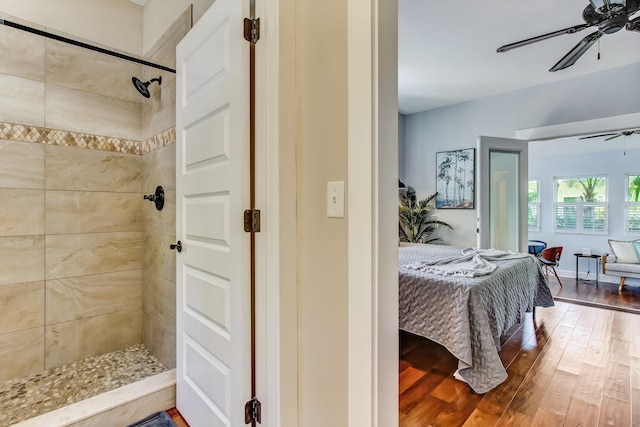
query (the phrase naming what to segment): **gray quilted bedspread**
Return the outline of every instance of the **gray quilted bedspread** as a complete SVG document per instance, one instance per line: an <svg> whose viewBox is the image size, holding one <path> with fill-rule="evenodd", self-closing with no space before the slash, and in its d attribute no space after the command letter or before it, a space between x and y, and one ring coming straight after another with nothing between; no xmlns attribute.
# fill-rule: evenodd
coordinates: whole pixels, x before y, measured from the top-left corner
<svg viewBox="0 0 640 427"><path fill-rule="evenodd" d="M508 376L499 356L500 338L509 328L523 319L525 312L532 310L534 306L550 307L554 305L552 296L538 261L531 256L518 259L494 261L498 268L490 275L477 277L442 276L404 267L421 261L442 259L461 253L461 248L438 245L421 245L399 247L399 325L401 329L427 338L444 346L459 360L457 375L477 393L486 393L504 381Z"/></svg>

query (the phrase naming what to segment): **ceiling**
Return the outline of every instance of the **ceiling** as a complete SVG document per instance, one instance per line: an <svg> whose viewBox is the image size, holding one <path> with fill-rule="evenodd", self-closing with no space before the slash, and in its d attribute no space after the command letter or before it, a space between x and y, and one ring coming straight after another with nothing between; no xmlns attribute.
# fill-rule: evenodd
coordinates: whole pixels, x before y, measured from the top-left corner
<svg viewBox="0 0 640 427"><path fill-rule="evenodd" d="M576 136L540 141L531 141L528 147L529 151L529 158L551 157L564 156L574 156L578 153L582 154L588 154L608 152L617 152L624 153L631 151L640 150L640 134L633 134L628 136L621 136L605 142L606 137L582 139Z"/></svg>
<svg viewBox="0 0 640 427"><path fill-rule="evenodd" d="M613 34L605 34L600 41L601 60L596 60L597 42L572 67L552 73L547 71L584 37L594 31L592 27L574 34L567 34L502 53L495 51L500 46L583 23L582 12L589 0L540 0L516 1L494 0L472 1L399 0L399 48L398 53L399 71L399 112L409 114L605 70L633 63L640 62L640 33L623 30Z"/></svg>

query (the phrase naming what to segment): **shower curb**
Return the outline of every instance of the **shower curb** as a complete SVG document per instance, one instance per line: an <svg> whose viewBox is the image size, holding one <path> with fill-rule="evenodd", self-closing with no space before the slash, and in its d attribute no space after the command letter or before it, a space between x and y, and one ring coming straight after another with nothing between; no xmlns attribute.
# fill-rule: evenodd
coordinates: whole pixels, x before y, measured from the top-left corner
<svg viewBox="0 0 640 427"><path fill-rule="evenodd" d="M128 425L159 411L163 411L174 407L176 402L175 386L176 382L176 370L173 369L79 402L30 419L13 425L12 427L95 427L109 425Z"/></svg>

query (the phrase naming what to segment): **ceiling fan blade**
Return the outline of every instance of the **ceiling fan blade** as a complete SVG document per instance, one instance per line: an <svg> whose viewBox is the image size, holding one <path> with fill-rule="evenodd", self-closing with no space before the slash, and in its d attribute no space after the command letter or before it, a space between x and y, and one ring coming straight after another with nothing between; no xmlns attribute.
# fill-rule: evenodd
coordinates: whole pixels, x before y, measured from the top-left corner
<svg viewBox="0 0 640 427"><path fill-rule="evenodd" d="M560 30L542 35L506 45L502 46L497 49L497 52L505 52L517 48L548 39L561 35L575 33L580 31L593 25L589 24L582 24Z"/></svg>
<svg viewBox="0 0 640 427"><path fill-rule="evenodd" d="M603 33L599 31L595 31L584 38L570 51L557 63L548 71L553 72L564 69L572 65L603 35Z"/></svg>
<svg viewBox="0 0 640 427"><path fill-rule="evenodd" d="M634 13L639 10L640 10L640 0L627 0L625 8L628 15L630 15Z"/></svg>
<svg viewBox="0 0 640 427"><path fill-rule="evenodd" d="M602 137L607 136L617 135L617 133L610 133L606 134L604 134L592 135L578 138L580 139L578 140L582 140L586 139Z"/></svg>
<svg viewBox="0 0 640 427"><path fill-rule="evenodd" d="M621 136L621 134L617 134L614 136L612 136L608 138L604 139L604 141L608 141L619 137Z"/></svg>
<svg viewBox="0 0 640 427"><path fill-rule="evenodd" d="M632 31L636 31L640 32L640 16L639 16L628 22L625 27L626 29L627 30Z"/></svg>

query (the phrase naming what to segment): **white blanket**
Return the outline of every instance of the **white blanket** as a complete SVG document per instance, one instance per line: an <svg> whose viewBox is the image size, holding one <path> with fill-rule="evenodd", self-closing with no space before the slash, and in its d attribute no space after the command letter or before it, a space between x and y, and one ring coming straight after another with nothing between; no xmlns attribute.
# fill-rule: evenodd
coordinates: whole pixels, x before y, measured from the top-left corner
<svg viewBox="0 0 640 427"><path fill-rule="evenodd" d="M476 277L489 274L496 270L497 266L489 261L523 258L531 255L509 251L502 251L494 249L480 249L466 248L461 251L461 255L430 261L426 261L404 266L407 268L445 276L450 276Z"/></svg>

